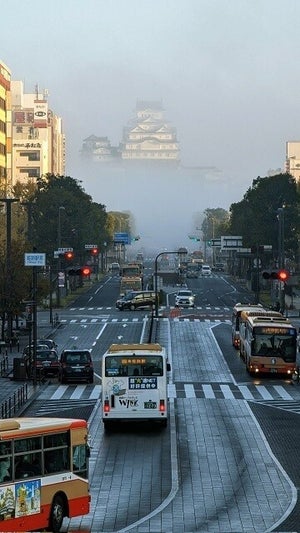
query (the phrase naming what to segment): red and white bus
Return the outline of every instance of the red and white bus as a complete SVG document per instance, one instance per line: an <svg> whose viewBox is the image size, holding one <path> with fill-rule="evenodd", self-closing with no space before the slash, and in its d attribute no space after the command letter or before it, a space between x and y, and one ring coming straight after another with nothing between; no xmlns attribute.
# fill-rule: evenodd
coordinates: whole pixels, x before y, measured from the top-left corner
<svg viewBox="0 0 300 533"><path fill-rule="evenodd" d="M64 517L73 517L88 514L90 507L90 498L88 476L88 460L89 454L87 421L79 419L55 418L16 418L0 420L0 532L41 530L46 528L55 533L60 531Z"/></svg>
<svg viewBox="0 0 300 533"><path fill-rule="evenodd" d="M232 326L232 345L238 350L240 346L240 331L239 333L240 326L240 322L241 314L244 310L248 312L251 311L253 312L257 311L259 312L263 310L263 306L260 304L254 304L236 303L233 309L231 322Z"/></svg>
<svg viewBox="0 0 300 533"><path fill-rule="evenodd" d="M245 311L241 313L240 336L240 353L245 362L247 370L251 375L268 374L278 374L293 378L296 376L297 370L297 329L290 323L289 319L285 318L279 313L266 311L264 314L253 316Z"/></svg>
<svg viewBox="0 0 300 533"><path fill-rule="evenodd" d="M159 344L155 343L143 344L113 344L102 357L102 400L103 410L102 417L105 429L109 428L114 424L124 421L151 421L160 423L164 428L167 424L168 410L167 382L168 378L167 373L170 369L170 365L167 361L166 350Z"/></svg>

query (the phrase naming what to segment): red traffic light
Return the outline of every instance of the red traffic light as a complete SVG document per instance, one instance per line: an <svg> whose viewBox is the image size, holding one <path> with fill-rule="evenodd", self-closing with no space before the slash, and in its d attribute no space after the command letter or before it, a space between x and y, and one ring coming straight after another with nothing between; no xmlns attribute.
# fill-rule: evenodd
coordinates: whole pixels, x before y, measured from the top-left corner
<svg viewBox="0 0 300 533"><path fill-rule="evenodd" d="M278 279L283 282L288 280L289 276L289 272L283 269L282 269L278 271L278 276L277 280Z"/></svg>
<svg viewBox="0 0 300 533"><path fill-rule="evenodd" d="M97 247L95 247L91 249L91 255L95 256L98 255L99 251Z"/></svg>
<svg viewBox="0 0 300 533"><path fill-rule="evenodd" d="M289 273L288 271L284 269L279 269L281 270L271 271L266 271L262 272L262 276L264 279L277 280L284 282L288 280L289 278Z"/></svg>
<svg viewBox="0 0 300 533"><path fill-rule="evenodd" d="M81 269L81 275L84 276L89 276L91 273L91 268L87 266L83 267Z"/></svg>
<svg viewBox="0 0 300 533"><path fill-rule="evenodd" d="M64 257L65 259L70 261L70 260L74 259L74 252L70 251L64 253Z"/></svg>

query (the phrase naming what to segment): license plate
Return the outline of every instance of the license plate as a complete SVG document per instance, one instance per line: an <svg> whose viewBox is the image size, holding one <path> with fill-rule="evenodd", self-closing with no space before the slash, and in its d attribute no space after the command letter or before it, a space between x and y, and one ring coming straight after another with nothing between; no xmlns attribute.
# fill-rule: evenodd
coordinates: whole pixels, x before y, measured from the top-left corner
<svg viewBox="0 0 300 533"><path fill-rule="evenodd" d="M49 367L51 363L49 362L44 362L43 365L45 367Z"/></svg>
<svg viewBox="0 0 300 533"><path fill-rule="evenodd" d="M271 368L270 372L271 370L271 373L277 373L277 369L275 368Z"/></svg>
<svg viewBox="0 0 300 533"><path fill-rule="evenodd" d="M150 402L144 402L144 408L147 409L155 409L157 408L157 404L156 402L152 402L148 401Z"/></svg>

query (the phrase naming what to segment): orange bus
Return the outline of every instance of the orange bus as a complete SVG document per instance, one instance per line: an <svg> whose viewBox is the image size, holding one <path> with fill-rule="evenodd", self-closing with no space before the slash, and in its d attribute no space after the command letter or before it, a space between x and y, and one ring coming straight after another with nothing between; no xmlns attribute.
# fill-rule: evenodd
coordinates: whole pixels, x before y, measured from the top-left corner
<svg viewBox="0 0 300 533"><path fill-rule="evenodd" d="M0 532L41 530L46 528L55 533L60 531L64 517L73 517L88 514L90 507L90 498L88 478L88 460L89 454L87 421L79 419L55 418L16 418L0 420Z"/></svg>
<svg viewBox="0 0 300 533"><path fill-rule="evenodd" d="M238 350L240 346L240 332L239 334L241 313L244 311L262 311L264 307L260 304L254 304L236 303L233 309L231 322L232 326L232 345Z"/></svg>
<svg viewBox="0 0 300 533"><path fill-rule="evenodd" d="M291 324L289 320L278 313L266 311L264 314L253 316L244 312L242 314L242 320L240 330L240 345L241 355L245 362L247 370L250 375L269 374L279 374L294 378L297 372L297 329Z"/></svg>

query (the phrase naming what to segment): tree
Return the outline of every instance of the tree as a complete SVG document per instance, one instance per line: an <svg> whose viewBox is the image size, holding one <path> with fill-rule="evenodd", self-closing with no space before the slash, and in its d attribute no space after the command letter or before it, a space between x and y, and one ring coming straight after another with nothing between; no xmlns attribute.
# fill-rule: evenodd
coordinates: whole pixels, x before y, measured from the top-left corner
<svg viewBox="0 0 300 533"><path fill-rule="evenodd" d="M229 219L229 212L222 208L207 208L204 213L205 217L202 223L201 227L205 241L207 241L225 234L224 233L224 229L228 223Z"/></svg>
<svg viewBox="0 0 300 533"><path fill-rule="evenodd" d="M107 213L104 205L93 202L91 196L87 194L81 186L79 181L67 176L57 176L49 174L37 180L37 186L29 200L32 205L32 218L30 223L31 227L32 241L39 252L45 252L50 261L53 260L54 253L59 244L63 247L72 247L78 254L83 253L85 244L95 244L100 245L108 239L107 226ZM60 221L60 232L58 227Z"/></svg>
<svg viewBox="0 0 300 533"><path fill-rule="evenodd" d="M264 178L260 177L253 180L252 187L248 189L246 193L241 201L230 206L230 217L229 232L233 235L241 235L243 238L243 246L250 247L255 244L266 245L271 245L275 256L278 257L278 209L284 208L284 244L286 257L289 257L292 261L296 258L298 243L300 222L299 211L299 191L297 188L296 180L288 174L280 174Z"/></svg>

